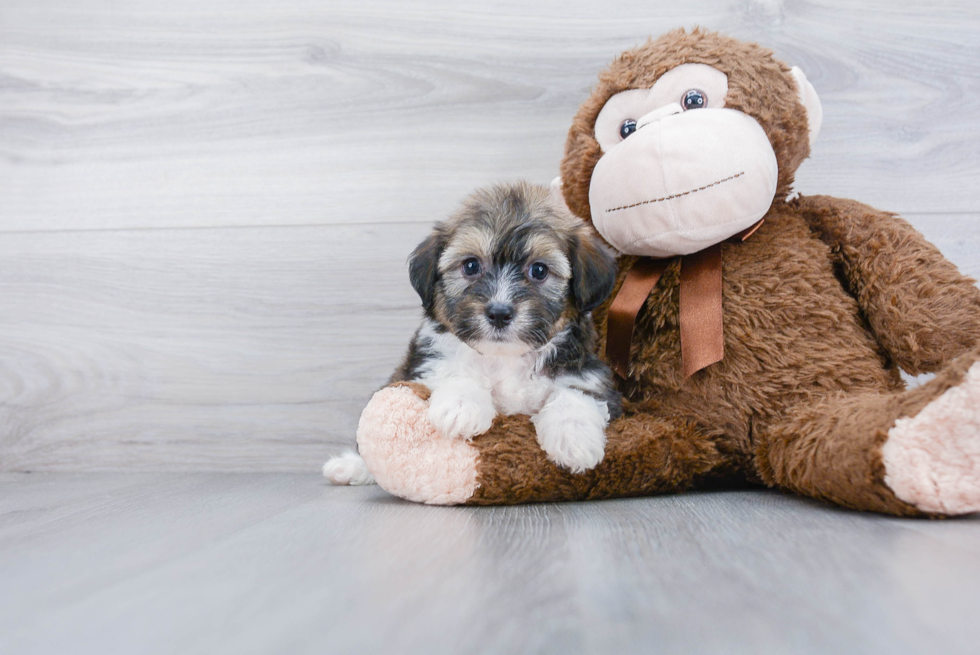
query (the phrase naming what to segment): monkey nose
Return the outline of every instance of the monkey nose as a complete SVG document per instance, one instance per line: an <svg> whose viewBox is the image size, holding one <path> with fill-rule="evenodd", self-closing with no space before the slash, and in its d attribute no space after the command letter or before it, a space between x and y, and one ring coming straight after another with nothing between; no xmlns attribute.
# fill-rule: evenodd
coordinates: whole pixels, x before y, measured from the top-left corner
<svg viewBox="0 0 980 655"><path fill-rule="evenodd" d="M679 103L675 102L661 107L642 116L637 122L636 130L638 130L650 124L658 121L668 116L680 113L683 111Z"/></svg>

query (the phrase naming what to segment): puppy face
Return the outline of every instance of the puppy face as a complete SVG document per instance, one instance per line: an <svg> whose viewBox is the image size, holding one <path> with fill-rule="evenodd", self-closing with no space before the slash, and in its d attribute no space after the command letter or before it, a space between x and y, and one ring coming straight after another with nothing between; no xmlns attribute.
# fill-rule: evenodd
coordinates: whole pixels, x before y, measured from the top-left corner
<svg viewBox="0 0 980 655"><path fill-rule="evenodd" d="M516 346L531 349L543 346L571 321L592 310L609 295L615 278L615 262L584 223L553 204L547 189L523 183L478 191L447 221L436 226L432 235L416 248L410 263L411 282L423 301L426 315L478 350L491 344Z"/></svg>

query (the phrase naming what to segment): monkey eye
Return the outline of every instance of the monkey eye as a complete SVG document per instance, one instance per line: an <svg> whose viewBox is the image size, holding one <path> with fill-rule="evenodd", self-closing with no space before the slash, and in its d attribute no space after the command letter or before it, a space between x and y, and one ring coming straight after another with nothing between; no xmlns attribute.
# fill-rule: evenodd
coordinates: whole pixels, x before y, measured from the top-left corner
<svg viewBox="0 0 980 655"><path fill-rule="evenodd" d="M547 266L540 262L535 262L528 268L528 274L533 280L542 281L547 277L549 270Z"/></svg>
<svg viewBox="0 0 980 655"><path fill-rule="evenodd" d="M462 263L462 269L464 276L471 278L479 276L482 270L479 260L474 257L466 258Z"/></svg>
<svg viewBox="0 0 980 655"><path fill-rule="evenodd" d="M707 105L707 97L701 90L695 89L689 89L683 96L681 100L681 105L684 110L703 108Z"/></svg>
<svg viewBox="0 0 980 655"><path fill-rule="evenodd" d="M622 139L625 139L636 131L637 127L637 122L633 119L627 119L621 124L619 132Z"/></svg>

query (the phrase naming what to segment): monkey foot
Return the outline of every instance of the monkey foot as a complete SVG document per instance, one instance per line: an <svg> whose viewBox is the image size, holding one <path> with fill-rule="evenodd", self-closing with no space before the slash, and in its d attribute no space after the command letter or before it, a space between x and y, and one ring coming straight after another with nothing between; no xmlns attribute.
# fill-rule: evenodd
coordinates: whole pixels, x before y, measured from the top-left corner
<svg viewBox="0 0 980 655"><path fill-rule="evenodd" d="M409 384L387 387L377 392L362 412L357 431L357 440L360 453L379 485L391 494L416 502L441 505L460 504L471 498L477 486L477 450L464 439L446 438L438 434L428 421L428 390L422 385Z"/></svg>
<svg viewBox="0 0 980 655"><path fill-rule="evenodd" d="M953 515L980 511L980 361L973 364L960 384L948 390L925 407L915 417L899 419L890 430L882 451L886 471L885 482L898 498L924 511Z"/></svg>

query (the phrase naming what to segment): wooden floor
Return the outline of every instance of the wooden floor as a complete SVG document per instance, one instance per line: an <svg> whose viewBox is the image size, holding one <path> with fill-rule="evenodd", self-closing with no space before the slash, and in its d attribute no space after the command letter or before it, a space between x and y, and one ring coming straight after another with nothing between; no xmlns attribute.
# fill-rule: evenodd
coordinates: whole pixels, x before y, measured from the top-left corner
<svg viewBox="0 0 980 655"><path fill-rule="evenodd" d="M468 653L775 653L976 654L980 638L980 517L942 522L893 519L847 512L767 491L726 492L604 502L496 508L440 508L414 505L388 496L376 488L335 488L314 474L128 474L0 474L0 652L96 654L413 653L458 655Z"/></svg>

